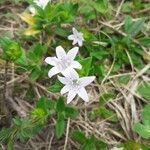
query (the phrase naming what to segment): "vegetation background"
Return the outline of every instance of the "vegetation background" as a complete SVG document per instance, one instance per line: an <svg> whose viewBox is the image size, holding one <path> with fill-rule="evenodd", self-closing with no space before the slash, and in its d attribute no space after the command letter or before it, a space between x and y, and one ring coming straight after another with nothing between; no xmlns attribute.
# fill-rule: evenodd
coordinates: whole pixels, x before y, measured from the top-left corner
<svg viewBox="0 0 150 150"><path fill-rule="evenodd" d="M150 36L150 0L144 0L59 0L50 2L43 11L40 7L36 7L38 14L34 16L31 15L28 8L33 4L31 0L0 0L0 150L22 150L63 150L137 150L150 150ZM72 27L76 27L79 31L83 33L85 41L83 45L80 49L79 55L76 59L81 63L84 69L79 72L80 76L95 75L97 79L87 88L90 98L90 103L85 103L77 97L71 104L66 105L66 97L61 97L60 92L62 85L56 78L49 79L47 73L50 67L44 63L45 56L54 56L57 45L61 45L67 50L73 47L66 37L72 33Z"/></svg>

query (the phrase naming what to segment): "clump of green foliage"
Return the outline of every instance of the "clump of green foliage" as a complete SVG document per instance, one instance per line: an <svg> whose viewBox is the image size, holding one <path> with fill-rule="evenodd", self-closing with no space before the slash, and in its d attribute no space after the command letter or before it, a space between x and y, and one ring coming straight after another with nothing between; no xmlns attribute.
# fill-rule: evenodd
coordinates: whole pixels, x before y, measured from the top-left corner
<svg viewBox="0 0 150 150"><path fill-rule="evenodd" d="M19 16L26 24L25 29L19 29L20 39L15 40L10 37L0 36L0 47L2 51L0 58L8 63L14 63L17 74L27 74L30 81L35 82L46 80L48 71L51 67L45 64L44 60L46 56L53 56L55 52L54 50L56 46L63 45L69 50L72 46L67 37L71 32L71 28L75 26L78 29L83 33L84 43L82 47L80 47L80 54L77 58L83 68L77 72L81 77L90 75L91 76L96 76L98 84L104 83L107 79L108 75L112 76L121 73L126 73L126 70L130 71L135 69L140 70L150 63L150 55L144 50L150 47L150 37L143 32L145 25L147 22L147 17L139 16L137 20L132 17L135 15L129 16L133 13L142 9L145 9L150 5L140 0L125 1L122 7L122 11L128 15L122 16L122 23L118 28L112 26L108 23L113 17L113 4L107 0L94 0L69 1L48 3L44 9L38 6L31 0L30 1L24 0L25 5L34 7L37 12L33 15L27 7ZM65 104L63 98L61 97L55 100L47 98L43 96L38 101L33 110L27 114L27 117L23 118L16 116L12 119L12 126L8 128L3 127L0 133L0 142L7 143L7 149L12 150L14 142L19 140L19 141L24 142L41 132L47 122L48 118L56 117L55 134L58 140L64 135L68 118L74 119L80 114L77 110ZM141 117L142 122L136 123L134 126L133 131L139 135L144 140L150 140L150 108L149 104L150 96L150 83L142 82L142 84L138 87L137 92L141 97L145 99L144 106ZM118 123L119 121L115 112L108 109L107 103L117 97L117 90L114 90L106 92L99 97L99 101L96 108L92 108L88 115L89 121L94 121L98 118L106 119L113 125ZM80 149L87 150L108 149L110 146L103 141L98 139L93 135L86 137L83 132L75 131L72 136L72 139L79 143ZM54 78L55 79L48 82L49 86L46 90L51 93L55 94L61 91L62 84ZM129 150L133 149L138 150L142 147L145 150L148 148L146 146L134 141L127 141L121 145L125 150ZM119 78L117 82L121 85L127 85L132 76L128 75ZM13 0L14 3L20 5L22 1L20 0ZM0 4L4 4L5 1L1 0ZM24 40L28 44L24 47Z"/></svg>

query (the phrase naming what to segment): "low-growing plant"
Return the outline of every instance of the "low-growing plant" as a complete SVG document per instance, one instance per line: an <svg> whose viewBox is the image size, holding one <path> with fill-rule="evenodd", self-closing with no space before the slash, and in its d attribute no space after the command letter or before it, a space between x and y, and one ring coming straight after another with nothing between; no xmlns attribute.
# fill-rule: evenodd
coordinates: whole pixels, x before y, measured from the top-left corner
<svg viewBox="0 0 150 150"><path fill-rule="evenodd" d="M149 77L150 71L150 56L149 47L150 45L148 16L146 15L149 10L147 1L135 0L131 1L95 0L59 0L12 0L2 1L0 3L0 11L5 12L0 15L0 19L4 22L3 27L11 22L12 27L8 33L2 32L0 26L0 66L2 63L2 71L0 73L0 112L0 146L6 144L7 150L13 150L17 142L24 143L42 133L43 130L47 124L51 126L55 137L51 137L48 149L51 148L53 138L59 143L64 145L64 150L74 148L84 150L133 150L147 150L149 146L150 130L150 109L149 105L150 95L150 81ZM18 109L23 100L33 106L25 110L24 114L20 116L22 107ZM20 13L13 14L14 10L10 7L16 7ZM6 18L18 20L15 23L10 21L5 21ZM20 98L15 98L20 94ZM139 120L141 113L141 123ZM64 143L61 141L64 137ZM73 146L68 145L72 143Z"/></svg>

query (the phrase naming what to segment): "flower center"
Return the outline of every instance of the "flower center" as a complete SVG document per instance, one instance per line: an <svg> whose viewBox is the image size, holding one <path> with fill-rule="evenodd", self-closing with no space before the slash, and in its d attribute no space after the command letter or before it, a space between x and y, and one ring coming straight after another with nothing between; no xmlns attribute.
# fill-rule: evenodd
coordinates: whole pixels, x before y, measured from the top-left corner
<svg viewBox="0 0 150 150"><path fill-rule="evenodd" d="M77 35L76 33L76 38L80 40L82 40L82 36L79 32Z"/></svg>
<svg viewBox="0 0 150 150"><path fill-rule="evenodd" d="M62 70L64 70L68 67L70 66L71 62L70 60L66 59L60 61L60 66Z"/></svg>
<svg viewBox="0 0 150 150"><path fill-rule="evenodd" d="M79 84L80 86L79 81L80 80L74 79L76 80L72 80L71 85L72 89L77 90L79 89Z"/></svg>

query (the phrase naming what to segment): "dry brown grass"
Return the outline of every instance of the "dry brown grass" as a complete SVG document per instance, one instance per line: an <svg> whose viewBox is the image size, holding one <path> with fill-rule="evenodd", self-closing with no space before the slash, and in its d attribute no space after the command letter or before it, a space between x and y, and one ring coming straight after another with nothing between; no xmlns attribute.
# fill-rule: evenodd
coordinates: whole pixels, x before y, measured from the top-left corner
<svg viewBox="0 0 150 150"><path fill-rule="evenodd" d="M74 129L78 129L84 132L87 136L94 134L98 139L102 139L112 147L118 145L124 141L132 139L136 141L143 142L135 132L133 132L133 124L137 122L140 118L140 113L143 108L143 104L148 102L136 92L138 87L142 81L150 82L150 64L146 65L143 69L137 70L133 64L129 54L127 53L131 66L132 70L130 71L123 70L122 72L112 76L110 74L113 66L113 62L111 68L109 68L107 74L101 83L101 84L96 81L88 88L88 92L90 96L90 102L86 105L77 98L71 105L78 109L81 112L77 119L74 120L68 119L67 123L66 134L61 140L57 140L54 135L54 125L56 121L55 118L50 118L42 132L34 138L30 139L25 143L16 142L14 150L22 150L20 149L29 150L60 150L64 149L72 150L79 149L79 145L70 138L71 134ZM28 112L33 108L38 98L42 95L55 99L61 95L57 94L53 94L48 91L44 83L40 82L32 83L27 74L19 75L16 73L14 64L9 63L9 66L7 76L7 99L11 110L11 114L16 114L21 117L25 117ZM0 6L0 34L10 34L14 38L18 38L18 29L22 28L23 24L17 16L17 14L22 12L23 9L16 6L10 3L6 4L7 5ZM98 106L99 98L103 93L107 93L109 91L116 91L116 98L112 99L106 103L106 107L116 113L119 120L116 124L112 124L109 119L104 119L100 117L93 121L89 120L88 116L91 111ZM123 1L118 2L118 8L115 12L115 18L109 22L101 21L99 22L97 31L104 26L109 28L125 37L127 35L121 31L120 28L123 24L122 19L122 15L120 11L123 4L125 0L121 0ZM4 86L3 80L5 76L5 62L2 60L0 60L0 99L2 98L2 94ZM117 81L119 77L126 75L130 75L131 76L130 80L127 85L119 85ZM34 92L35 96L31 103L26 97L27 89L31 86ZM10 11L14 16L8 19L2 15L6 12ZM21 92L17 93L18 94L14 93L14 87L19 86ZM5 147L1 142L0 147L1 150L5 150ZM142 46L141 47L146 53L150 50ZM139 13L143 13L149 10L142 10L136 14L133 15L138 15ZM139 44L135 39L131 39L136 43ZM27 43L23 43L25 47ZM121 133L119 129L122 129Z"/></svg>

